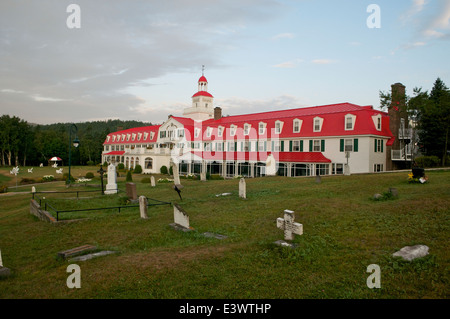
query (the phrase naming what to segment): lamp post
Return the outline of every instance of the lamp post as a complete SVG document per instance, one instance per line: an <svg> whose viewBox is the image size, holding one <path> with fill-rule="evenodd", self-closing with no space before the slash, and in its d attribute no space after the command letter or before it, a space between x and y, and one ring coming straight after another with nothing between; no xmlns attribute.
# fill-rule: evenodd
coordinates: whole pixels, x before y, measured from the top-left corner
<svg viewBox="0 0 450 319"><path fill-rule="evenodd" d="M69 170L68 179L66 183L70 186L71 180L71 151L72 143L75 148L77 148L80 144L80 142L77 136L77 132L78 130L76 125L72 123L69 129ZM73 141L72 140L72 129L75 128L75 137Z"/></svg>

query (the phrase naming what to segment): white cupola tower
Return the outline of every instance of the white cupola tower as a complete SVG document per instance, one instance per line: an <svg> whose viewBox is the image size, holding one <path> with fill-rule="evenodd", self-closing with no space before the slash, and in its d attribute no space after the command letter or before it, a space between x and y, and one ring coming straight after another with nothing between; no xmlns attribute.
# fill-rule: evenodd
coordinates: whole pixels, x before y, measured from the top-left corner
<svg viewBox="0 0 450 319"><path fill-rule="evenodd" d="M192 106L184 109L183 115L197 121L202 121L214 118L214 114L213 97L208 91L208 83L202 71L202 75L198 81L198 92L192 96Z"/></svg>

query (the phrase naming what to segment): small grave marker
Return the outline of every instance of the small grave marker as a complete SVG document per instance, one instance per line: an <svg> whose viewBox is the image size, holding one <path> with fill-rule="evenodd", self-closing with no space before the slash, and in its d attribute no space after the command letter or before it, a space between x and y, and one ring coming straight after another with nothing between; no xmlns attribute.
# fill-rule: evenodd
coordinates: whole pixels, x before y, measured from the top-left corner
<svg viewBox="0 0 450 319"><path fill-rule="evenodd" d="M295 234L300 235L304 234L303 233L303 225L299 223L294 222L295 217L295 213L292 211L288 210L284 210L284 219L282 218L277 218L277 226L278 228L283 230L284 232L284 240L293 240L295 235ZM278 241L274 243L284 246L290 246L292 247L293 245L282 241Z"/></svg>
<svg viewBox="0 0 450 319"><path fill-rule="evenodd" d="M93 251L97 249L97 247L92 245L85 245L78 247L74 248L64 251L58 252L58 256L63 258L66 259L69 257L77 256L86 252Z"/></svg>
<svg viewBox="0 0 450 319"><path fill-rule="evenodd" d="M429 248L428 246L424 245L416 245L414 246L406 246L402 248L398 251L393 254L393 256L398 257L402 257L404 260L411 261L414 259L423 257L429 254L428 252Z"/></svg>
<svg viewBox="0 0 450 319"><path fill-rule="evenodd" d="M126 193L130 200L130 201L134 201L137 200L137 195L136 184L134 183L129 182L127 183L126 184Z"/></svg>
<svg viewBox="0 0 450 319"><path fill-rule="evenodd" d="M151 179L151 186L154 187L156 186L155 177L152 175L150 179Z"/></svg>
<svg viewBox="0 0 450 319"><path fill-rule="evenodd" d="M239 182L239 197L242 198L246 199L246 183L244 178L241 178Z"/></svg>
<svg viewBox="0 0 450 319"><path fill-rule="evenodd" d="M206 173L205 172L201 172L200 175L201 181L206 181Z"/></svg>
<svg viewBox="0 0 450 319"><path fill-rule="evenodd" d="M139 201L140 217L143 219L148 219L147 210L148 212L148 201L146 197L145 196L141 196L139 197Z"/></svg>
<svg viewBox="0 0 450 319"><path fill-rule="evenodd" d="M189 217L187 213L176 203L173 204L174 210L174 223L170 224L170 226L177 230L181 230L185 232L189 231L193 230L192 229L189 224Z"/></svg>
<svg viewBox="0 0 450 319"><path fill-rule="evenodd" d="M116 183L117 177L116 168L114 164L110 164L108 167L107 179L107 183L105 192L103 193L108 194L116 194L117 192L117 181Z"/></svg>

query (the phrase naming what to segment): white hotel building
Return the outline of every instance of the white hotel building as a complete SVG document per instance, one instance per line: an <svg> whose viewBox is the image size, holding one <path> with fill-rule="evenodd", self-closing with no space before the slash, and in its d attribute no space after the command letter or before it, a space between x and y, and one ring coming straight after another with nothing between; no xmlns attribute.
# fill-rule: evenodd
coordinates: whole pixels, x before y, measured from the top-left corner
<svg viewBox="0 0 450 319"><path fill-rule="evenodd" d="M307 176L352 173L363 173L383 171L390 167L391 156L387 156L395 139L390 129L389 117L388 113L376 110L371 106L361 106L349 103L336 104L223 117L220 108L213 106L213 97L208 91L208 82L203 75L198 81L198 92L192 96L192 106L184 110L183 117L170 116L163 124L117 131L108 135L104 143L102 162L123 163L128 169L140 164L144 173L160 173L160 169L163 165L169 168L171 162L177 164L180 174L198 174L202 172L230 177L239 175L253 177L268 175L297 176Z"/></svg>

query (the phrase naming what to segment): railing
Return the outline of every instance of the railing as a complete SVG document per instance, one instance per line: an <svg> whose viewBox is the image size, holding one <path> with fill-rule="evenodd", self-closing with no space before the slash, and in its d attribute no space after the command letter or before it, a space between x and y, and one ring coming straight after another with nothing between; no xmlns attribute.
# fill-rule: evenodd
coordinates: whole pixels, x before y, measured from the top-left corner
<svg viewBox="0 0 450 319"><path fill-rule="evenodd" d="M392 150L391 153L391 160L396 160L411 161L412 159L412 155L410 152L406 152L406 155L404 150Z"/></svg>
<svg viewBox="0 0 450 319"><path fill-rule="evenodd" d="M412 129L410 128L403 128L405 129L400 128L398 132L398 138L401 139L412 139Z"/></svg>

